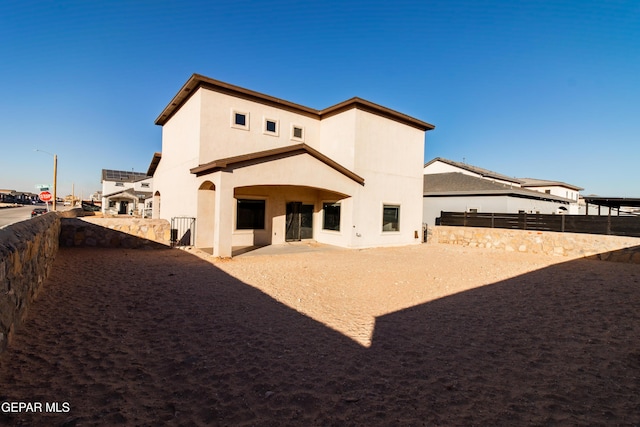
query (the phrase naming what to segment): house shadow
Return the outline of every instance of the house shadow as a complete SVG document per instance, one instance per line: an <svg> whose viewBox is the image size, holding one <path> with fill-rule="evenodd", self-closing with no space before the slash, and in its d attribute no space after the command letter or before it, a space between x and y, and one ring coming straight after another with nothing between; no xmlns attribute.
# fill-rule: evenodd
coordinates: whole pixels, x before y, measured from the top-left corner
<svg viewBox="0 0 640 427"><path fill-rule="evenodd" d="M640 317L638 313L640 269L634 265L617 264L613 275L609 264L588 260L571 261L382 316L376 319L372 345L368 348L281 303L208 262L183 251L164 249L150 251L96 248L61 248L52 273L13 344L0 357L0 401L68 402L70 411L55 413L0 412L0 421L15 425L199 425L291 426L484 425L630 425L640 423Z"/></svg>

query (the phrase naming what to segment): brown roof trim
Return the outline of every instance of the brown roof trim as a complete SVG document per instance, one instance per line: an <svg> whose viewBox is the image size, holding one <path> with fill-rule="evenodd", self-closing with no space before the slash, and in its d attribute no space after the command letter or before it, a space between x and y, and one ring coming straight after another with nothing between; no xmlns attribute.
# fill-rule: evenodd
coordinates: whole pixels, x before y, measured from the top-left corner
<svg viewBox="0 0 640 427"><path fill-rule="evenodd" d="M159 152L155 152L153 156L147 172L147 175L152 177L154 174L158 166L161 159L162 154Z"/></svg>
<svg viewBox="0 0 640 427"><path fill-rule="evenodd" d="M520 179L507 176L493 171L468 164L454 161L444 158L440 157L436 157L424 165L425 168L430 165L434 163L439 161L461 169L463 169L480 175L483 177L491 178L511 182L517 184L521 184Z"/></svg>
<svg viewBox="0 0 640 427"><path fill-rule="evenodd" d="M568 188L577 191L581 191L585 189L572 184L570 184L560 181L544 180L532 178L519 178L522 184L522 187L535 187L556 186L560 186Z"/></svg>
<svg viewBox="0 0 640 427"><path fill-rule="evenodd" d="M327 118L353 108L359 109L406 124L424 131L432 130L436 127L428 123L360 98L353 98L323 110L317 110L257 92L210 78L197 74L193 74L156 119L155 124L164 125L199 88L204 88L236 97L271 106L311 117L320 120Z"/></svg>
<svg viewBox="0 0 640 427"><path fill-rule="evenodd" d="M323 154L303 143L294 145L242 155L216 160L190 169L190 173L200 176L233 167L242 167L251 164L260 163L301 154L308 154L331 167L359 184L364 185L364 178L356 174Z"/></svg>
<svg viewBox="0 0 640 427"><path fill-rule="evenodd" d="M397 121L406 125L414 127L424 131L433 130L435 126L407 115L360 98L355 97L323 110L319 112L321 120L354 108Z"/></svg>

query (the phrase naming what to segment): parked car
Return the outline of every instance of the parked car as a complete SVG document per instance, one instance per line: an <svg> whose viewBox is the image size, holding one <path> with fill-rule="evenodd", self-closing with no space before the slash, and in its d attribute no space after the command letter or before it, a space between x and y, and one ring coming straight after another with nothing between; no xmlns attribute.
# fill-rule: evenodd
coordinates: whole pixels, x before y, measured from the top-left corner
<svg viewBox="0 0 640 427"><path fill-rule="evenodd" d="M34 208L31 213L31 216L32 218L43 214L47 212L47 209L43 208Z"/></svg>

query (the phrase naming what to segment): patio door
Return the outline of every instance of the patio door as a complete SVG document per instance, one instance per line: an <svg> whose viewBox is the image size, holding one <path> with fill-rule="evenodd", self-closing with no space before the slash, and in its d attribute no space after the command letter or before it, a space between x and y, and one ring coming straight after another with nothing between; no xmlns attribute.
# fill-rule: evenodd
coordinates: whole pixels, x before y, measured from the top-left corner
<svg viewBox="0 0 640 427"><path fill-rule="evenodd" d="M286 230L285 241L299 241L303 239L309 239L313 237L313 205L306 204L302 204L302 202L289 202L286 206Z"/></svg>

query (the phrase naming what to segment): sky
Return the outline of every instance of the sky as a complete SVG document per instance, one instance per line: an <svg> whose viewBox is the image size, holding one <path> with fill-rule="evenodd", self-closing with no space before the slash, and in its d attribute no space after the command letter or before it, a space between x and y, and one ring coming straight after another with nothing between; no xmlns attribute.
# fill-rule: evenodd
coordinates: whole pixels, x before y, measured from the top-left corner
<svg viewBox="0 0 640 427"><path fill-rule="evenodd" d="M147 171L154 152L161 151L161 128L153 122L191 75L196 73L315 109L323 109L357 96L436 125L425 137L425 162L437 157L464 162L510 176L562 181L585 189L580 194L616 197L640 197L640 1L605 1L523 0L320 1L298 0L175 1L155 0L126 1L2 0L0 8L0 189L37 192L36 185L53 183L53 154L58 157L58 196L74 193L85 197L101 188L101 169Z"/></svg>

